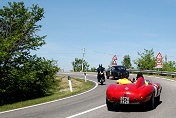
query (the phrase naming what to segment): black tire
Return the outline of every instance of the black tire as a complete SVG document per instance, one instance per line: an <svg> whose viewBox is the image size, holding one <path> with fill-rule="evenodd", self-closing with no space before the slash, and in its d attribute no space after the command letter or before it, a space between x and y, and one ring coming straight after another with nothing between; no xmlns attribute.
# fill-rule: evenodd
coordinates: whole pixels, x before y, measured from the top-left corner
<svg viewBox="0 0 176 118"><path fill-rule="evenodd" d="M114 73L112 77L113 79L114 81L115 79Z"/></svg>
<svg viewBox="0 0 176 118"><path fill-rule="evenodd" d="M151 98L149 102L149 107L152 111L155 107L155 102L154 93L153 93Z"/></svg>
<svg viewBox="0 0 176 118"><path fill-rule="evenodd" d="M106 99L107 110L108 109L110 111L114 110L113 104Z"/></svg>
<svg viewBox="0 0 176 118"><path fill-rule="evenodd" d="M127 78L129 78L129 72L127 75Z"/></svg>
<svg viewBox="0 0 176 118"><path fill-rule="evenodd" d="M159 96L155 98L155 101L158 105L160 102L160 94Z"/></svg>

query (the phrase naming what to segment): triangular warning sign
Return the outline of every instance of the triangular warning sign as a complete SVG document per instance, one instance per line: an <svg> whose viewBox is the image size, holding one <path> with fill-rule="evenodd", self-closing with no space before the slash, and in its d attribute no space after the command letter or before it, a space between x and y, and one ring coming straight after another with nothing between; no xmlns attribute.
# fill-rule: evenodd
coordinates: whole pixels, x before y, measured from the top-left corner
<svg viewBox="0 0 176 118"><path fill-rule="evenodd" d="M115 54L113 58L111 59L116 60L117 60L117 58Z"/></svg>
<svg viewBox="0 0 176 118"><path fill-rule="evenodd" d="M112 63L112 65L117 65L116 61L114 60Z"/></svg>
<svg viewBox="0 0 176 118"><path fill-rule="evenodd" d="M160 52L159 52L157 56L155 57L158 59L163 59L163 58Z"/></svg>
<svg viewBox="0 0 176 118"><path fill-rule="evenodd" d="M160 59L159 59L156 64L157 65L163 65Z"/></svg>

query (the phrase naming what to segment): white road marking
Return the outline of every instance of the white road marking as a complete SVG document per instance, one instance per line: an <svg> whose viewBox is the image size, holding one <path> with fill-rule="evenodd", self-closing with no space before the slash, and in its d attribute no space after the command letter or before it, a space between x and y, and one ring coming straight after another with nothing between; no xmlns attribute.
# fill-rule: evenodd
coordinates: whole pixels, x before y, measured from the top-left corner
<svg viewBox="0 0 176 118"><path fill-rule="evenodd" d="M65 118L73 118L87 113L101 108L106 106L106 104L102 104L104 105L101 105L97 107L90 109L80 113L78 113L74 115L67 117Z"/></svg>
<svg viewBox="0 0 176 118"><path fill-rule="evenodd" d="M15 109L10 110L6 111L0 112L0 114L2 114L15 111L21 110L34 107L43 105L56 102L67 99L72 98L77 96L82 95L91 91L95 89L96 87L97 89L98 83L92 80L88 80L87 78L87 80L92 82L96 84L93 88L89 90L82 93L67 97L55 100L47 102L42 103L29 106Z"/></svg>
<svg viewBox="0 0 176 118"><path fill-rule="evenodd" d="M159 77L154 77L157 78L161 78Z"/></svg>

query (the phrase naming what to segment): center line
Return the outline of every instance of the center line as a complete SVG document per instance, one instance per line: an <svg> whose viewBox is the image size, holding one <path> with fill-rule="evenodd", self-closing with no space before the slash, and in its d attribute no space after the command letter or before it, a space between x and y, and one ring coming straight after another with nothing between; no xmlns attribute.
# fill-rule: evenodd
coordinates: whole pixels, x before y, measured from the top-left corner
<svg viewBox="0 0 176 118"><path fill-rule="evenodd" d="M83 114L85 114L92 111L99 109L106 106L106 104L103 104L103 105L90 109L80 113L67 117L65 118L73 118L77 116L79 116Z"/></svg>

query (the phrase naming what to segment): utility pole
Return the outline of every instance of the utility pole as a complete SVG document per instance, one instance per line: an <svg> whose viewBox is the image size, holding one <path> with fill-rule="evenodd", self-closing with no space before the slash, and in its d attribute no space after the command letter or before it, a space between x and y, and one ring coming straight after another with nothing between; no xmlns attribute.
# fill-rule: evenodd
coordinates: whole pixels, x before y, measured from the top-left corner
<svg viewBox="0 0 176 118"><path fill-rule="evenodd" d="M167 53L165 56L165 62L167 62Z"/></svg>
<svg viewBox="0 0 176 118"><path fill-rule="evenodd" d="M82 65L82 73L83 71L84 59L85 52L85 48L83 48L83 52Z"/></svg>

